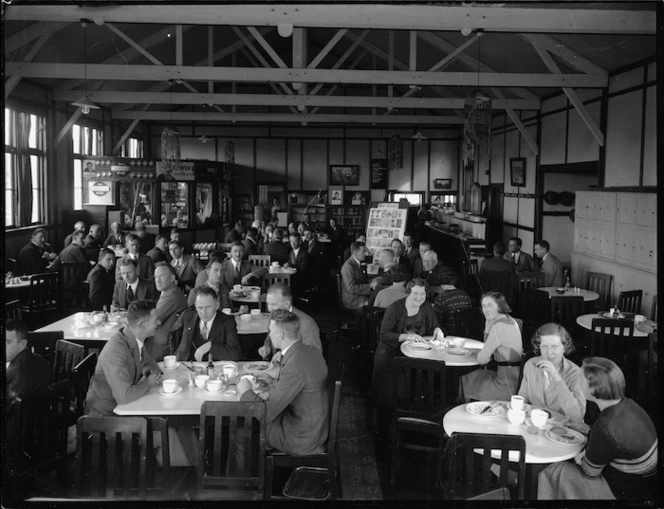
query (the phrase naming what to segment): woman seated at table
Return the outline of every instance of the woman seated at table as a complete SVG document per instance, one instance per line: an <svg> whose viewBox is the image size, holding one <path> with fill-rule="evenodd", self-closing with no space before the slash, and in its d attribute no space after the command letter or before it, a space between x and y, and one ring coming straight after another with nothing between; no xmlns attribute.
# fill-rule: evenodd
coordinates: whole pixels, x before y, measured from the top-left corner
<svg viewBox="0 0 664 509"><path fill-rule="evenodd" d="M435 339L442 337L443 331L439 328L433 305L426 300L426 282L420 278L415 278L410 280L406 286L408 296L393 303L387 308L381 324L380 337L374 356L374 371L372 381L372 393L377 412L378 423L381 427L380 431L385 431L391 422L391 411L394 406L397 394L396 387L396 375L393 365L393 359L399 351L399 344L404 341L423 341L423 336L433 335Z"/></svg>
<svg viewBox="0 0 664 509"><path fill-rule="evenodd" d="M655 427L649 415L634 401L625 397L625 376L613 361L600 357L591 357L583 360L581 371L581 385L585 398L596 403L601 411L590 432L586 449L575 458L575 463L565 462L552 464L539 474L538 499L652 499L657 492L658 441Z"/></svg>
<svg viewBox="0 0 664 509"><path fill-rule="evenodd" d="M476 370L461 377L459 389L460 397L463 401L478 400L509 400L512 395L516 394L522 350L521 331L516 321L508 314L511 310L501 292L488 292L482 295L481 308L486 320L484 332L484 346L477 355L478 364L485 365L493 358L498 362L497 371L482 369Z"/></svg>
<svg viewBox="0 0 664 509"><path fill-rule="evenodd" d="M523 377L519 393L529 404L550 409L563 414L572 421L582 422L586 411L586 399L581 389L581 369L566 357L574 351L574 347L571 337L564 327L555 323L548 323L539 327L532 338L533 352L538 355L530 359L524 364Z"/></svg>

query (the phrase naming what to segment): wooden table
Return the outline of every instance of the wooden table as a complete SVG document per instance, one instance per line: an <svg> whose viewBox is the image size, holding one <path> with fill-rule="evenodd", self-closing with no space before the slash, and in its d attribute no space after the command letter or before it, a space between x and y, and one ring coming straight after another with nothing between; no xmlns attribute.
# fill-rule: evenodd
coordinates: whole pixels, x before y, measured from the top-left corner
<svg viewBox="0 0 664 509"><path fill-rule="evenodd" d="M586 314L579 316L576 320L577 324L586 329L591 331L592 325L592 320L601 318L603 319L607 318L599 314ZM648 335L647 333L643 332L635 327L633 337L647 337ZM648 321L648 323L655 324L655 328L657 323Z"/></svg>
<svg viewBox="0 0 664 509"><path fill-rule="evenodd" d="M562 293L557 293L556 291L557 287L541 287L537 289L548 293L550 297L555 296L570 297L579 296L583 296L585 302L593 302L599 299L599 294L596 292L579 288L577 294L573 291Z"/></svg>
<svg viewBox="0 0 664 509"><path fill-rule="evenodd" d="M468 357L462 357L448 354L449 348L438 348L434 347L430 350L415 350L409 347L407 342L402 342L400 348L402 352L406 357L427 359L440 361L444 361L448 367L461 367L478 366L477 353L483 348L484 343L475 339L463 338L467 341L463 347L472 353ZM447 336L446 340L453 340L454 336Z"/></svg>
<svg viewBox="0 0 664 509"><path fill-rule="evenodd" d="M165 369L160 361L159 365L163 372L162 379L176 378L183 390L177 394L171 395L164 395L160 393L161 386L153 387L148 394L130 403L116 406L113 413L124 416L136 416L157 415L164 416L187 415L200 415L202 405L204 401L221 401L236 402L239 398L237 394L225 394L224 390L212 393L203 388L188 388L188 377L193 372L184 365L191 366L196 363L182 362L174 369ZM235 389L234 385L242 374L247 373L246 367L252 362L238 362L239 373L238 377L231 380L231 388ZM271 369L260 372L275 379L278 377L279 367L274 365Z"/></svg>
<svg viewBox="0 0 664 509"><path fill-rule="evenodd" d="M62 331L64 334L64 339L77 343L89 348L101 349L104 345L123 325L119 323L111 323L95 324L91 323L91 317L92 313L78 312L36 330L36 332L47 332Z"/></svg>

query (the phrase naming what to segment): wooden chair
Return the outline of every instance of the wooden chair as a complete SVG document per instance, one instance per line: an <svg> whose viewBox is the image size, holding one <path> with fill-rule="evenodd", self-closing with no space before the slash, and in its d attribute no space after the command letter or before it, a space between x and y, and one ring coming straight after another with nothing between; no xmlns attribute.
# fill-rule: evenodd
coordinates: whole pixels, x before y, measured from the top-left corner
<svg viewBox="0 0 664 509"><path fill-rule="evenodd" d="M604 310L608 309L610 302L612 281L613 275L594 272L587 272L587 278L586 289L597 292L600 296L598 300L595 304L596 310Z"/></svg>
<svg viewBox="0 0 664 509"><path fill-rule="evenodd" d="M20 300L16 299L5 303L4 306L4 316L5 320L11 319L18 320L22 320L21 304Z"/></svg>
<svg viewBox="0 0 664 509"><path fill-rule="evenodd" d="M623 312L627 312L637 314L641 314L641 307L643 291L641 290L635 290L631 291L624 291L619 293L618 304L618 309Z"/></svg>
<svg viewBox="0 0 664 509"><path fill-rule="evenodd" d="M63 380L49 386L45 392L22 397L17 400L17 407L11 415L15 424L9 436L5 436L10 459L9 470L12 474L16 489L26 481L33 490L35 484L41 484L45 474L55 469L58 473L59 489L66 494L66 470L68 423L72 386L70 380Z"/></svg>
<svg viewBox="0 0 664 509"><path fill-rule="evenodd" d="M480 308L468 308L457 311L454 313L455 323L455 334L464 337L483 341L485 318Z"/></svg>
<svg viewBox="0 0 664 509"><path fill-rule="evenodd" d="M415 417L437 422L442 425L443 414L449 409L446 399L446 366L444 361L440 361L403 357L395 357L394 363L397 380L397 397L395 413L395 417Z"/></svg>
<svg viewBox="0 0 664 509"><path fill-rule="evenodd" d="M341 274L336 273L338 302L340 312L338 325L335 331L337 336L337 342L339 341L339 337L342 331L355 332L357 325L357 316L358 310L348 308L343 304L342 293L342 288L343 282Z"/></svg>
<svg viewBox="0 0 664 509"><path fill-rule="evenodd" d="M551 305L549 301L549 296L546 292L533 288L526 288L522 291L521 298L521 302L520 317L524 320L522 338L525 346L529 342L532 335L539 326L543 324L551 321Z"/></svg>
<svg viewBox="0 0 664 509"><path fill-rule="evenodd" d="M77 495L82 497L103 498L116 498L134 500L144 500L146 493L147 422L145 418L137 417L117 417L113 416L97 417L83 416L77 420L77 466L75 484Z"/></svg>
<svg viewBox="0 0 664 509"><path fill-rule="evenodd" d="M296 466L282 492L284 496L291 499L316 500L336 499L341 498L341 490L339 474L337 443L338 424L343 374L344 369L342 365L341 374L341 379L336 381L332 404L329 437L327 443L327 452L319 455L298 457L281 454L271 454L267 456L266 499L271 495L273 475L275 466L291 467Z"/></svg>
<svg viewBox="0 0 664 509"><path fill-rule="evenodd" d="M32 326L38 326L45 322L46 319L58 311L60 290L59 285L59 275L56 273L44 273L29 275L28 300L22 304L21 310L23 314L28 316Z"/></svg>
<svg viewBox="0 0 664 509"><path fill-rule="evenodd" d="M84 414L84 405L89 385L95 370L97 362L97 353L91 353L74 366L71 372L71 380L73 385L76 408L76 419Z"/></svg>
<svg viewBox="0 0 664 509"><path fill-rule="evenodd" d="M583 296L550 296L551 314L551 319L552 321L562 325L570 332L576 327L576 318L584 313L584 300Z"/></svg>
<svg viewBox="0 0 664 509"><path fill-rule="evenodd" d="M442 470L445 441L444 432L441 425L427 420L410 417L401 417L396 420L395 427L395 437L392 449L392 459L390 483L394 497L400 499L428 499L433 498L436 487L442 476ZM401 487L407 486L406 491Z"/></svg>
<svg viewBox="0 0 664 509"><path fill-rule="evenodd" d="M271 263L271 259L270 255L248 255L248 259L252 266L264 267L268 268Z"/></svg>
<svg viewBox="0 0 664 509"><path fill-rule="evenodd" d="M466 499L493 491L498 488L509 488L508 477L510 452L518 454L517 473L516 499L525 499L526 468L525 457L525 439L519 435L482 434L456 432L452 434L447 450L449 473L442 485L443 494L446 499ZM500 464L500 475L496 482L490 467L494 461ZM500 451L500 460L492 460L491 453L496 450Z"/></svg>
<svg viewBox="0 0 664 509"><path fill-rule="evenodd" d="M198 491L210 488L230 488L230 491L215 491L215 496L232 498L255 499L262 499L264 495L265 465L265 404L261 402L238 402L231 404L218 401L205 401L202 407L200 419L198 474ZM228 460L233 460L235 442L243 442L242 464L240 472L230 466ZM221 431L225 427L229 429L227 433Z"/></svg>
<svg viewBox="0 0 664 509"><path fill-rule="evenodd" d="M60 304L63 309L75 311L84 311L89 309L88 290L83 283L91 269L91 265L86 262L62 262L58 270L59 274L60 292Z"/></svg>
<svg viewBox="0 0 664 509"><path fill-rule="evenodd" d="M594 318L591 323L591 334L590 355L609 358L618 364L625 361L630 344L634 344L634 321L603 318Z"/></svg>
<svg viewBox="0 0 664 509"><path fill-rule="evenodd" d="M263 290L266 291L272 285L276 283L281 283L285 284L291 288L291 273L267 273L263 278Z"/></svg>
<svg viewBox="0 0 664 509"><path fill-rule="evenodd" d="M146 490L149 498L170 499L172 491L170 471L170 454L168 424L166 419L162 417L146 416L147 426L147 434L146 449L147 453L146 462ZM158 475L157 471L159 467L154 451L154 434L158 433L160 438L158 451L161 456L161 475Z"/></svg>
<svg viewBox="0 0 664 509"><path fill-rule="evenodd" d="M64 331L51 331L47 332L28 332L28 343L33 353L40 355L46 359L52 366L55 355L55 346L58 341L64 339Z"/></svg>
<svg viewBox="0 0 664 509"><path fill-rule="evenodd" d="M74 367L80 363L85 356L85 348L81 345L61 339L56 342L52 362L52 380L57 381L66 378L71 378Z"/></svg>
<svg viewBox="0 0 664 509"><path fill-rule="evenodd" d="M361 375L362 381L361 394L367 394L370 386L373 370L373 362L374 354L380 335L380 331L382 320L386 310L384 308L369 306L362 307L362 326L363 328L361 340L362 374Z"/></svg>

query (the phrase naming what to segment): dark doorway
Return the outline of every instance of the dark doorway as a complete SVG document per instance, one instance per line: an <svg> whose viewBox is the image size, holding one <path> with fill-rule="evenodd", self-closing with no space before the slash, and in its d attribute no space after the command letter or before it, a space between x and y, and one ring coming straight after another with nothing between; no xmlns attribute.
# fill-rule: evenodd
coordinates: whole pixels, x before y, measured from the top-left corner
<svg viewBox="0 0 664 509"><path fill-rule="evenodd" d="M493 244L503 240L503 197L504 185L501 183L495 183L488 186L483 186L483 200L486 200L486 208L484 214L487 219L486 232L486 245L487 251L492 252Z"/></svg>

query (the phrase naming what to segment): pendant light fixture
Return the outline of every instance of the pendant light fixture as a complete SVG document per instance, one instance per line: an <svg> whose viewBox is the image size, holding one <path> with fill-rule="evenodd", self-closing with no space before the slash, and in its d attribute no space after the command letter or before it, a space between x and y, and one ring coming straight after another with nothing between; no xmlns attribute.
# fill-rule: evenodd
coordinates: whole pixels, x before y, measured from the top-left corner
<svg viewBox="0 0 664 509"><path fill-rule="evenodd" d="M206 106L207 105L203 104L203 126L202 130L203 132L199 138L198 139L201 143L206 144L209 140L210 142L210 138L206 136L204 132L205 128Z"/></svg>
<svg viewBox="0 0 664 509"><path fill-rule="evenodd" d="M82 98L71 103L74 106L81 108L82 113L86 115L89 114L91 109L99 109L99 106L90 100L87 95L87 27L88 21L84 19L81 20L81 25L83 29L84 42L83 46L84 50L84 94Z"/></svg>

